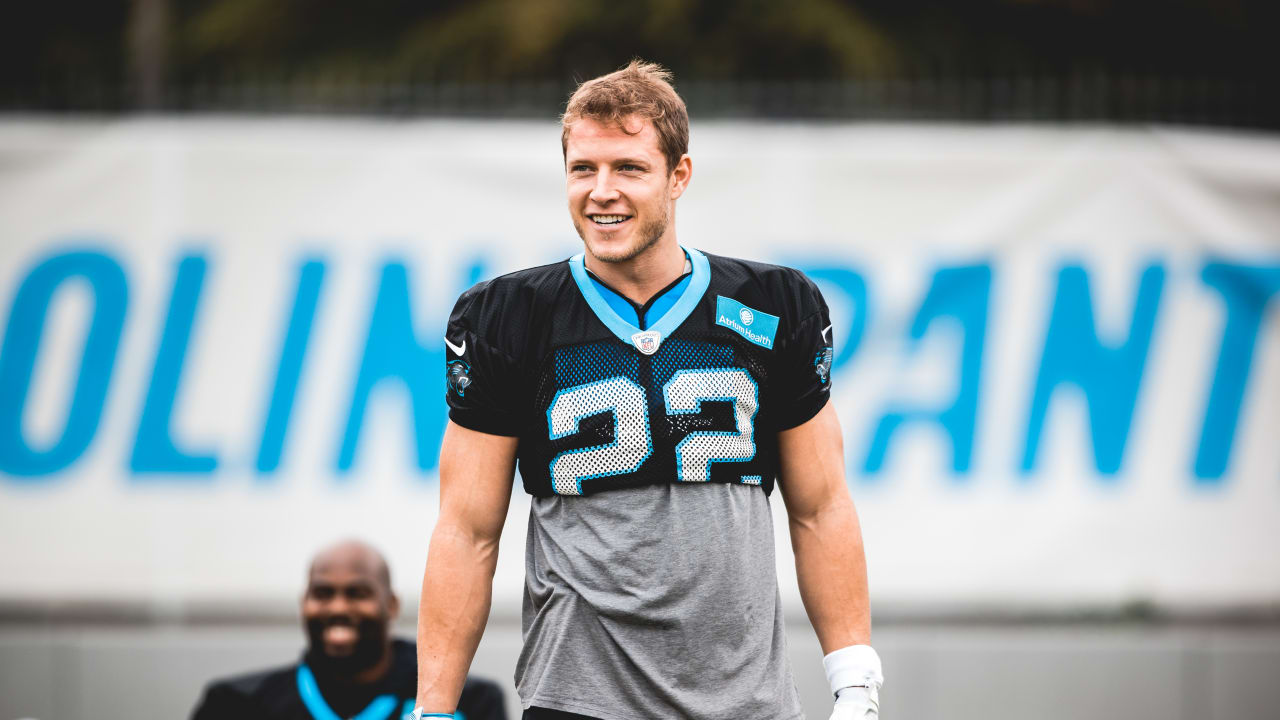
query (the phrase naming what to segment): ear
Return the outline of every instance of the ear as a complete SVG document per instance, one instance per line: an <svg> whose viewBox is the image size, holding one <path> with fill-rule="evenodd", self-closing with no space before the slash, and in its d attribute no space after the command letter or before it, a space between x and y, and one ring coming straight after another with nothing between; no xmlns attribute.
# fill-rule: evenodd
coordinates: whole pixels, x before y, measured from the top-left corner
<svg viewBox="0 0 1280 720"><path fill-rule="evenodd" d="M692 173L692 162L690 157L686 152L677 162L670 175L670 199L675 200L682 196L688 185L691 179Z"/></svg>
<svg viewBox="0 0 1280 720"><path fill-rule="evenodd" d="M395 593L391 593L388 602L388 611L389 617L393 619L399 616L400 609L400 602L397 595Z"/></svg>

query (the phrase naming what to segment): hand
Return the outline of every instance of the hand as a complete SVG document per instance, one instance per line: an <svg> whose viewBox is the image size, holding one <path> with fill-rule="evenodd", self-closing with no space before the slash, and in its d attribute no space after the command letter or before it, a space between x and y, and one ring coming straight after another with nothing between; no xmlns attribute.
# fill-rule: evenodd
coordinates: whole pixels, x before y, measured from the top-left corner
<svg viewBox="0 0 1280 720"><path fill-rule="evenodd" d="M878 691L873 687L850 687L841 689L829 720L878 720L879 714Z"/></svg>

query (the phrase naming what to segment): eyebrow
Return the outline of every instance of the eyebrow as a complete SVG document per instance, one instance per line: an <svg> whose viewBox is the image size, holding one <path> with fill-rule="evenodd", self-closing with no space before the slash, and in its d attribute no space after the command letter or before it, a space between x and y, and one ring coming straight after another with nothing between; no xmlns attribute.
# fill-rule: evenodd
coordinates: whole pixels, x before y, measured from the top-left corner
<svg viewBox="0 0 1280 720"><path fill-rule="evenodd" d="M376 588L378 584L370 580L355 580L350 582L320 581L310 583L308 587L308 591L316 589L325 589L329 590L361 588Z"/></svg>
<svg viewBox="0 0 1280 720"><path fill-rule="evenodd" d="M607 164L618 165L631 164L648 166L653 164L653 161L640 158L618 158ZM599 164L596 161L584 158L579 158L575 159L568 159L565 164L571 167L575 165L583 164L594 165Z"/></svg>

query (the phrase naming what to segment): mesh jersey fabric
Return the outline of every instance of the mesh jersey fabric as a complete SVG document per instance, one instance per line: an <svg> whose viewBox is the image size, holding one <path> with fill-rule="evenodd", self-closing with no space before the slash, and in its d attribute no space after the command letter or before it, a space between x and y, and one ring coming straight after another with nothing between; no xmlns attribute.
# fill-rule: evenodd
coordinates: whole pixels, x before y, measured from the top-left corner
<svg viewBox="0 0 1280 720"><path fill-rule="evenodd" d="M447 356L449 416L455 423L481 432L519 437L518 464L525 491L534 496L585 495L606 490L673 482L719 482L757 485L771 494L777 473L777 431L803 423L820 410L829 397L830 327L826 305L815 285L798 270L706 254L708 284L687 317L647 355L611 330L587 301L564 262L521 271L478 284L460 297L450 318L446 337L454 348ZM768 348L722 322L724 298L761 317L778 318Z"/></svg>
<svg viewBox="0 0 1280 720"><path fill-rule="evenodd" d="M673 718L790 720L803 717L787 657L776 574L770 499L777 475L777 432L809 420L829 398L830 329L826 306L813 283L793 269L685 251L695 260L704 257L707 276L690 312L647 354L589 303L566 262L526 270L479 284L460 297L448 324L448 399L452 421L475 430L518 437L519 472L531 499L522 618L525 641L515 676L522 703L613 720ZM766 326L769 316L777 321L767 341L739 331ZM737 320L720 316L736 307Z"/></svg>

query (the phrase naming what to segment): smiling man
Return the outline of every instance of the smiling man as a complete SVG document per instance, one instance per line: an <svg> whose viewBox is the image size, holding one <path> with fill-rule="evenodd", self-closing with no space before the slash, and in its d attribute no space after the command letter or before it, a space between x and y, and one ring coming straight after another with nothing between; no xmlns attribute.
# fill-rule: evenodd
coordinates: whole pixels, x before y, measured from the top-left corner
<svg viewBox="0 0 1280 720"><path fill-rule="evenodd" d="M416 653L412 644L390 637L390 624L399 612L399 601L391 590L389 568L379 552L359 541L345 541L319 552L312 561L301 606L303 624L310 646L299 664L212 683L193 715L194 720L335 720L342 717L363 720L399 720L412 711L416 677ZM468 678L462 690L457 717L473 720L506 720L501 691L492 683Z"/></svg>
<svg viewBox="0 0 1280 720"><path fill-rule="evenodd" d="M524 642L515 677L527 720L555 718L741 720L797 720L804 717L789 666L776 575L770 498L776 485L787 508L802 599L820 641L835 703L832 719L873 718L878 713L879 659L871 648L865 565L858 519L845 482L839 424L828 400L832 341L826 305L812 281L793 269L706 254L676 240L675 207L692 179L687 111L662 68L635 60L623 70L583 83L569 101L561 124L568 208L585 250L571 259L482 282L461 296L449 320L446 339L449 419L441 452L441 508L430 546L419 615L419 717L447 717L456 706L488 613L498 546L517 462L531 504L525 557Z"/></svg>

